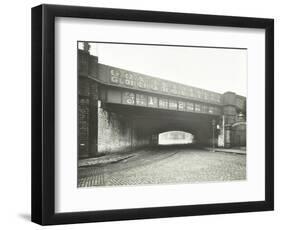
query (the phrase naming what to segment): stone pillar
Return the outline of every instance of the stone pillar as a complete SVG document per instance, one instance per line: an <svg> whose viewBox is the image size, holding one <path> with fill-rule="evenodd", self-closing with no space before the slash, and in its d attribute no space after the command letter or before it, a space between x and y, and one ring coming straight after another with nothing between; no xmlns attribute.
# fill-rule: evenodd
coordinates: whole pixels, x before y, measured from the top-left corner
<svg viewBox="0 0 281 230"><path fill-rule="evenodd" d="M89 130L90 108L90 92L89 81L87 77L88 71L88 61L89 53L83 50L78 50L78 157L81 158L87 158L89 154Z"/></svg>
<svg viewBox="0 0 281 230"><path fill-rule="evenodd" d="M93 80L89 80L90 90L89 110L89 153L89 157L93 157L97 155L97 151L98 131L98 87L97 83L92 81Z"/></svg>
<svg viewBox="0 0 281 230"><path fill-rule="evenodd" d="M225 148L229 148L232 146L231 139L231 131L232 133L231 127L236 121L237 112L236 105L236 94L232 92L227 92L223 94L223 108L224 126L224 146Z"/></svg>
<svg viewBox="0 0 281 230"><path fill-rule="evenodd" d="M225 127L225 140L224 147L227 148L231 148L231 126L230 124L226 124Z"/></svg>
<svg viewBox="0 0 281 230"><path fill-rule="evenodd" d="M97 110L98 102L98 85L96 81L92 78L97 78L97 68L98 58L89 54L89 46L82 50L78 50L78 113L79 117L78 132L79 139L78 144L79 158L83 158L92 157L96 155L97 151L97 140L98 108Z"/></svg>

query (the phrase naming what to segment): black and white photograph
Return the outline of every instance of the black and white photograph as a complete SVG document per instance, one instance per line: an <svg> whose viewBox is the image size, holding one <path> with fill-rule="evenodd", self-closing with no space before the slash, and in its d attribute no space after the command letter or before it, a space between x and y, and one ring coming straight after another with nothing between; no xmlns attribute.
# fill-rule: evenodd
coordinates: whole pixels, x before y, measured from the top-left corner
<svg viewBox="0 0 281 230"><path fill-rule="evenodd" d="M189 46L166 44L146 44L114 43L98 41L77 41L77 59L78 67L77 80L78 84L77 107L77 154L77 187L81 188L97 186L130 186L172 184L203 183L220 183L247 180L247 54L247 48L239 47L223 47Z"/></svg>
<svg viewBox="0 0 281 230"><path fill-rule="evenodd" d="M31 103L32 107L31 178L31 221L43 225L66 224L113 221L179 217L189 216L189 221L193 222L193 216L211 215L236 213L260 212L250 220L248 215L238 221L225 220L225 225L234 229L241 228L238 224L251 228L253 221L260 219L261 211L274 211L274 19L267 17L254 17L250 14L245 16L204 14L194 11L186 12L155 9L113 8L43 4L32 8ZM267 217L263 227L270 222ZM219 228L217 219L214 226Z"/></svg>

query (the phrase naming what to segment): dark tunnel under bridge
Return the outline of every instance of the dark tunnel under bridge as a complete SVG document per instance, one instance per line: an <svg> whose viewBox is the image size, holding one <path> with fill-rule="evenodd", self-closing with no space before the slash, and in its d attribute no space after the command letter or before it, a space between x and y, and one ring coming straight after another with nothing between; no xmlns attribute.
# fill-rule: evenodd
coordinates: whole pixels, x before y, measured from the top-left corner
<svg viewBox="0 0 281 230"><path fill-rule="evenodd" d="M213 140L213 121L219 122L219 116L215 115L189 113L185 112L173 111L157 109L138 107L108 103L101 103L97 109L97 118L98 122L97 133L97 140L95 152L92 152L91 155L98 155L111 153L126 152L141 148L154 147L158 145L158 138L160 133L171 131L181 131L191 133L194 137L194 144L198 147L210 146Z"/></svg>

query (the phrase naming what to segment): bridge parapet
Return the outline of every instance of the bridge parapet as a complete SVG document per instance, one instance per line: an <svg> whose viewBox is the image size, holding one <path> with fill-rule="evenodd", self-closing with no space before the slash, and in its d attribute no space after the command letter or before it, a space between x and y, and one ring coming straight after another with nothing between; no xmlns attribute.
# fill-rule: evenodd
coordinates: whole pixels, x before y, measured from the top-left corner
<svg viewBox="0 0 281 230"><path fill-rule="evenodd" d="M99 64L99 78L98 80L102 83L113 86L118 87L141 91L143 92L175 97L192 100L195 100L201 102L219 105L221 104L221 94L205 90L199 88L193 87L170 81L161 79L143 74L138 73L106 65L102 64Z"/></svg>
<svg viewBox="0 0 281 230"><path fill-rule="evenodd" d="M96 81L101 84L129 90L134 91L140 91L140 92L156 94L164 96L171 97L209 104L221 106L231 105L235 106L239 110L244 110L246 98L231 92L227 92L223 94L186 85L174 82L127 70L103 64L98 63L98 57L91 55L85 51L79 50L79 66L78 70L80 76L84 76Z"/></svg>
<svg viewBox="0 0 281 230"><path fill-rule="evenodd" d="M118 88L107 88L101 90L105 92L100 94L105 98L101 98L101 100L107 103L123 104L124 105L143 107L158 109L172 110L182 112L200 113L204 114L215 115L221 115L221 107L217 105L209 104L204 103L185 99L180 99L161 95L153 94L142 92L131 91Z"/></svg>
<svg viewBox="0 0 281 230"><path fill-rule="evenodd" d="M98 63L98 57L90 55L87 52L79 50L79 75L88 77L102 84L134 90L163 95L177 97L212 104L221 105L222 101L222 95L218 93L182 84L139 73L115 67Z"/></svg>

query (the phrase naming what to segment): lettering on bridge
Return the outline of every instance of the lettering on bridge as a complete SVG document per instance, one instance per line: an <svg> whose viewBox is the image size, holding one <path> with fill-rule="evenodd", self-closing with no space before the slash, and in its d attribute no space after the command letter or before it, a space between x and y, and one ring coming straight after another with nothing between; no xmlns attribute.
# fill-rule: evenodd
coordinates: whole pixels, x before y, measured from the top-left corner
<svg viewBox="0 0 281 230"><path fill-rule="evenodd" d="M100 73L99 75L101 81L105 81L109 84L119 86L121 87L134 89L149 92L162 94L170 96L174 96L181 97L193 100L214 104L221 104L221 94L181 84L169 81L130 71L101 64L99 64ZM107 77L107 79L103 78ZM166 104L165 102L162 103Z"/></svg>
<svg viewBox="0 0 281 230"><path fill-rule="evenodd" d="M219 106L209 105L202 103L185 100L179 100L167 98L160 96L156 96L147 94L131 92L127 91L119 91L119 90L114 93L108 93L107 102L112 103L119 103L127 105L147 107L156 108L160 109L173 110L187 112L204 113L208 114L219 115L221 114L221 109ZM120 101L116 101L116 95L120 93Z"/></svg>

